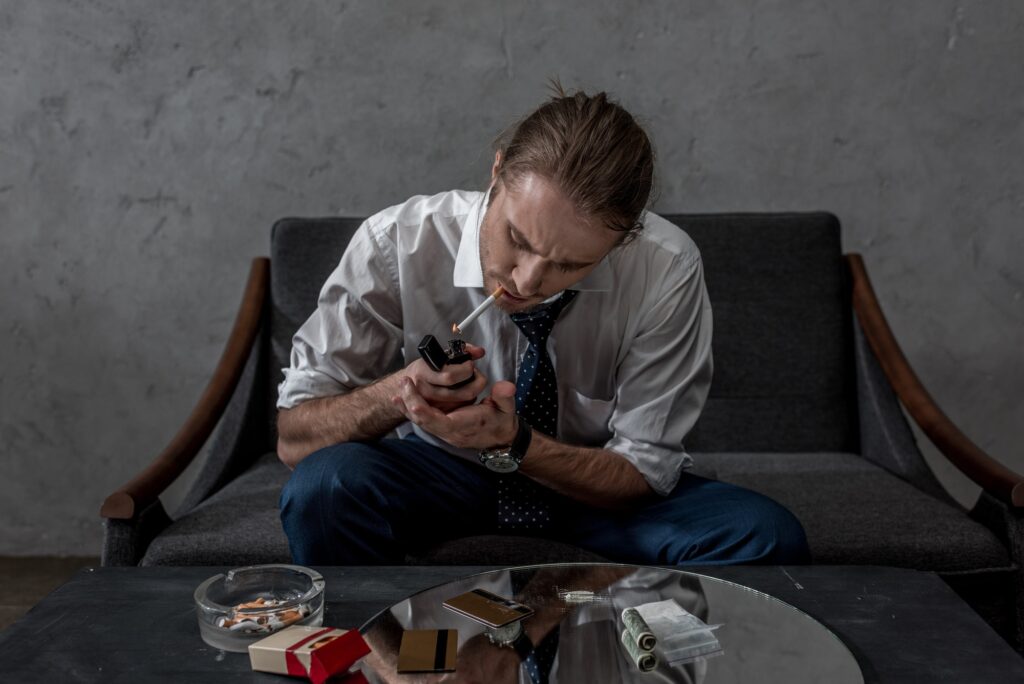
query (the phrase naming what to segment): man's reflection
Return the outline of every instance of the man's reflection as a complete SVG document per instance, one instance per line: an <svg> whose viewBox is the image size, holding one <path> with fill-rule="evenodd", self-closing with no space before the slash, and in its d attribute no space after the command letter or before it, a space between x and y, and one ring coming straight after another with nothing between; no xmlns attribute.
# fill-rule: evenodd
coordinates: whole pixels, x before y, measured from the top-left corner
<svg viewBox="0 0 1024 684"><path fill-rule="evenodd" d="M703 681L706 668L703 659L683 666L672 667L661 661L653 671L641 674L618 640L622 627L619 617L625 608L670 598L703 621L707 619L708 605L697 576L667 570L610 565L576 565L509 570L489 573L418 594L392 607L376 620L365 637L374 650L365 662L381 682L459 682L539 684L556 684L604 682L675 682L696 684ZM514 649L491 643L482 624L443 608L444 599L478 588L514 598L534 609L535 613L522 624L534 648L532 655L522 661ZM425 629L429 628L456 628L459 633L459 654L455 673L420 675L397 675L397 656L403 629ZM571 597L589 597L581 602L565 602L566 593Z"/></svg>

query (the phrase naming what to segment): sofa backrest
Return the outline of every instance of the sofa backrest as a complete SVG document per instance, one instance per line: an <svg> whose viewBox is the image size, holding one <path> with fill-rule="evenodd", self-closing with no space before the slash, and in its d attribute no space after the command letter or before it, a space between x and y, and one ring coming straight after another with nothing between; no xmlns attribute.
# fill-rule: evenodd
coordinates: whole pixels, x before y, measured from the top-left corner
<svg viewBox="0 0 1024 684"><path fill-rule="evenodd" d="M665 216L688 233L701 251L714 321L713 343L714 371L709 397L700 419L686 440L688 450L705 452L720 451L857 451L856 389L852 345L852 315L838 218L825 212L802 213L694 214Z"/></svg>
<svg viewBox="0 0 1024 684"><path fill-rule="evenodd" d="M293 335L316 309L319 293L327 278L337 265L350 239L363 220L358 218L325 217L321 218L282 218L273 225L271 239L271 346L269 376L272 402L276 404L277 387L283 380L283 369L289 366Z"/></svg>
<svg viewBox="0 0 1024 684"><path fill-rule="evenodd" d="M780 451L855 450L857 446L850 310L841 253L839 221L828 213L773 213L769 214L701 214L665 215L689 234L701 250L714 319L714 375L708 403L685 445L691 451ZM274 224L272 235L270 394L276 397L276 388L289 361L292 335L314 310L321 286L337 264L361 218L286 218Z"/></svg>

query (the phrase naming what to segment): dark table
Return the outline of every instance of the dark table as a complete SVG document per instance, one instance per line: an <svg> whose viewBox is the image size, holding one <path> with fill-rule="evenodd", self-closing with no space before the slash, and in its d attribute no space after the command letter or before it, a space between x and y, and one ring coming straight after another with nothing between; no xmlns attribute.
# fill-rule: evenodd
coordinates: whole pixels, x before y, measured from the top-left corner
<svg viewBox="0 0 1024 684"><path fill-rule="evenodd" d="M0 673L2 681L117 682L182 681L192 683L237 681L288 682L279 676L251 672L246 654L225 653L207 646L199 636L192 595L200 581L227 568L194 567L186 568L99 568L83 570L37 605L26 616L0 634ZM741 584L774 596L806 612L838 635L858 660L866 682L1024 682L1024 660L990 628L936 575L903 569L855 566L798 566L776 567L735 566L685 569ZM385 608L420 590L493 567L339 567L319 569L327 581L326 625L357 628Z"/></svg>

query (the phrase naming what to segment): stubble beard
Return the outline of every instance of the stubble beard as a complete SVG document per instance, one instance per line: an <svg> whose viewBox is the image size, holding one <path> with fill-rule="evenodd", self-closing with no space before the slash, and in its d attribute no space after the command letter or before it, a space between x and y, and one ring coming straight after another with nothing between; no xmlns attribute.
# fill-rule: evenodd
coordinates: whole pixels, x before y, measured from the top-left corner
<svg viewBox="0 0 1024 684"><path fill-rule="evenodd" d="M489 203L481 222L481 227L479 239L479 253L481 272L483 276L485 292L492 293L502 281L495 272L488 269L487 264L490 259L490 252L488 224ZM542 301L519 304L511 302L504 297L500 297L495 303L496 307L507 314L528 312L538 306Z"/></svg>

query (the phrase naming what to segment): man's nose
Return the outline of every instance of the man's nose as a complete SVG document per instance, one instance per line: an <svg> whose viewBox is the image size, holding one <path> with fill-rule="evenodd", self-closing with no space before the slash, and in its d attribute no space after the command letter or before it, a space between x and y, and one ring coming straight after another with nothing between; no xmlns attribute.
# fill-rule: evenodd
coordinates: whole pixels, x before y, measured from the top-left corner
<svg viewBox="0 0 1024 684"><path fill-rule="evenodd" d="M541 287L543 279L543 264L541 259L535 255L518 262L513 272L512 276L519 296L526 298L534 296L541 291Z"/></svg>

